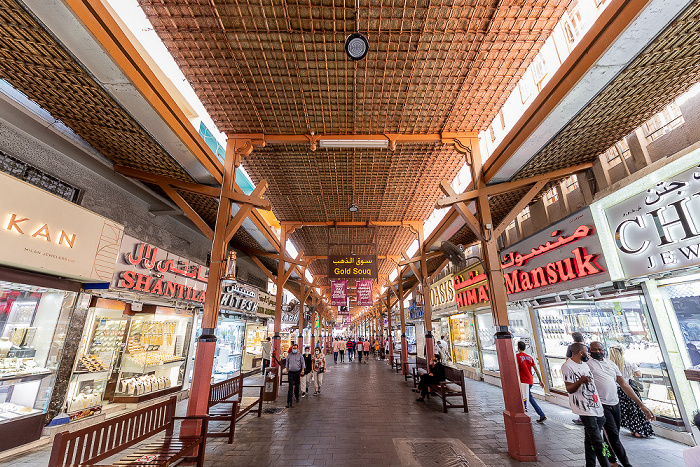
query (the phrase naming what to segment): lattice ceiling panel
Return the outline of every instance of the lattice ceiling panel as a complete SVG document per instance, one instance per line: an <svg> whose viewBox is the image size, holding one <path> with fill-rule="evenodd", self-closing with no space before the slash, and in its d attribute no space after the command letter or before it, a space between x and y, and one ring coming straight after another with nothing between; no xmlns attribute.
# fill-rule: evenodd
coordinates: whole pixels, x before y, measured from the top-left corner
<svg viewBox="0 0 700 467"><path fill-rule="evenodd" d="M689 8L681 15L601 93L558 135L517 174L515 178L523 178L593 160L600 154L634 130L700 80L700 2L693 2Z"/></svg>
<svg viewBox="0 0 700 467"><path fill-rule="evenodd" d="M406 144L398 146L397 151L364 149L319 149L312 153L307 145L292 145L270 146L255 150L242 162L255 183L265 179L271 184L266 194L272 205L275 214L281 221L394 221L426 219L432 211L436 200L440 196L439 183L443 180L453 180L464 163L464 156L449 146L438 144ZM353 200L361 210L353 215L347 210Z"/></svg>
<svg viewBox="0 0 700 467"><path fill-rule="evenodd" d="M564 12L569 0L470 0L444 1L418 0L388 4L381 0L360 1L360 29L370 38L370 52L362 62L352 63L344 53L344 40L354 29L354 4L345 0L312 0L307 3L241 0L139 0L149 19L223 132L307 133L339 133L428 132L482 129L491 121Z"/></svg>

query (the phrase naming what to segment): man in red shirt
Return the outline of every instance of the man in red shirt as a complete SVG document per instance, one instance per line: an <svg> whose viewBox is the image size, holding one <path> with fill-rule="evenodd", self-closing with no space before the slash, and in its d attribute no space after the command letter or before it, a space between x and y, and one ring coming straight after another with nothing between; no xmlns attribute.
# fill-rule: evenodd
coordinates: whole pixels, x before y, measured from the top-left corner
<svg viewBox="0 0 700 467"><path fill-rule="evenodd" d="M533 369L537 376L541 387L544 387L543 381L541 375L536 366L533 358L524 352L526 345L522 340L517 343L519 352L516 355L516 359L518 366L523 397L526 410L527 408L527 399L529 399L530 403L540 417L536 422L540 423L544 422L547 418L537 403L532 394L531 389L534 383L532 371Z"/></svg>

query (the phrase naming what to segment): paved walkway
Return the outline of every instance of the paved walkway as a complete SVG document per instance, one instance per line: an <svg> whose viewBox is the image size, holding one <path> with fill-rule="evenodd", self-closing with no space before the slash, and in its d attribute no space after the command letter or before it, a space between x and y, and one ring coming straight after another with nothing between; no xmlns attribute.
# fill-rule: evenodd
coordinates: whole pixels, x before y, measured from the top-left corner
<svg viewBox="0 0 700 467"><path fill-rule="evenodd" d="M303 398L300 403L277 414L264 414L262 418L247 416L237 425L235 443L229 446L222 437L208 440L207 466L349 466L355 467L376 466L522 466L526 465L583 467L583 429L570 422L574 418L568 410L542 401L541 406L550 418L542 425L534 424L539 459L537 463L517 463L508 457L502 418L503 403L500 389L485 383L466 380L470 413L453 410L442 414L439 398L423 404L416 402L416 394L409 390L413 386L391 370L385 362L372 361L368 364L347 363L334 365L331 357L322 395ZM637 439L627 435L622 438L634 466L683 466L682 453L685 446L660 438L645 440ZM26 467L45 466L50 446L14 459L4 459L0 464ZM282 386L285 392L275 405L282 408L286 404L286 386Z"/></svg>

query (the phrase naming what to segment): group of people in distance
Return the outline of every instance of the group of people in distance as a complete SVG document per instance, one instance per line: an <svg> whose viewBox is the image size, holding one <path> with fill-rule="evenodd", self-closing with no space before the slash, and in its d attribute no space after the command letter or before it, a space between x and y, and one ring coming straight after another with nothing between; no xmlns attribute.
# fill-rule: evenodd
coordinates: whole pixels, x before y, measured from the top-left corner
<svg viewBox="0 0 700 467"><path fill-rule="evenodd" d="M332 343L332 348L334 359L334 363L338 364L338 357L340 357L340 362L341 364L345 362L345 355L347 351L348 362L353 362L356 357L359 363L363 362L363 355L365 359L364 363L367 363L372 346L370 341L368 338L360 337L355 338L335 337ZM374 347L375 354L379 356L380 345L378 340L375 340Z"/></svg>

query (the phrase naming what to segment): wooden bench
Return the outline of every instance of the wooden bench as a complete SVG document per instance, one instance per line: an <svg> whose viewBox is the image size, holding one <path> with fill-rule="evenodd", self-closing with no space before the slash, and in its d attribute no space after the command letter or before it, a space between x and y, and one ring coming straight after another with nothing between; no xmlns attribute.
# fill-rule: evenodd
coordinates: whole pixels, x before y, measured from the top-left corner
<svg viewBox="0 0 700 467"><path fill-rule="evenodd" d="M445 380L438 383L431 384L429 387L428 398L432 392L442 399L443 410L446 414L448 408L463 408L464 412L468 412L468 406L465 387L463 370L450 366L444 366L445 374ZM416 361L416 367L413 372L414 388L417 387L420 376L427 374L427 368L421 366L427 361L423 358L417 356ZM456 397L461 397L461 403L453 403L450 399Z"/></svg>
<svg viewBox="0 0 700 467"><path fill-rule="evenodd" d="M85 465L93 465L159 433L165 432L164 438L138 448L135 452L112 464L116 466L167 466L180 459L185 458L197 448L195 459L198 467L203 467L208 416L174 417L177 400L176 396L165 401L106 421L77 431L58 433L55 437L49 462L49 467ZM195 436L174 436L174 420L191 420L199 425Z"/></svg>
<svg viewBox="0 0 700 467"><path fill-rule="evenodd" d="M427 360L422 357L416 357L414 366L410 375L407 374L406 381L410 376L413 380L413 384L414 388L417 388L420 377L428 373L427 369Z"/></svg>
<svg viewBox="0 0 700 467"><path fill-rule="evenodd" d="M209 395L208 408L209 421L222 421L229 422L229 425L224 432L207 432L207 437L228 437L228 443L233 444L236 422L248 413L257 405L258 418L262 416L262 408L264 385L243 385L243 374L239 376L222 381L211 386ZM259 396L243 397L243 388L259 388ZM221 407L230 404L231 408L225 407Z"/></svg>

